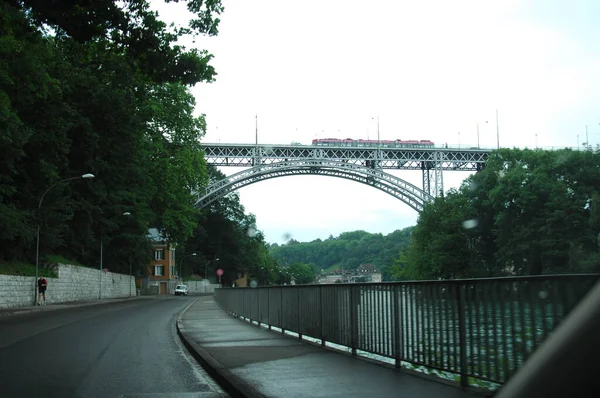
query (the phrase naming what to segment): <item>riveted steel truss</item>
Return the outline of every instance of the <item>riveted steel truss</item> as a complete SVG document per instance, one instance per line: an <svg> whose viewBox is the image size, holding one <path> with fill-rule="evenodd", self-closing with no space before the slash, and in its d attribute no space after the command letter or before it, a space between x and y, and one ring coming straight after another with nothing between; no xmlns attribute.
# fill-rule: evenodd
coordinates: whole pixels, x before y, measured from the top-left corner
<svg viewBox="0 0 600 398"><path fill-rule="evenodd" d="M433 200L432 196L419 188L397 177L380 170L346 162L333 160L303 159L292 160L261 164L232 175L224 179L209 185L204 193L198 196L196 207L204 208L216 200L242 187L264 180L279 177L294 175L321 175L342 178L362 183L381 190L402 201L412 208L420 212L423 208L425 203Z"/></svg>
<svg viewBox="0 0 600 398"><path fill-rule="evenodd" d="M446 153L442 152L436 152L434 155L434 161L430 162L421 162L423 179L423 190L429 194L436 197L441 195L443 192L443 164Z"/></svg>
<svg viewBox="0 0 600 398"><path fill-rule="evenodd" d="M475 171L480 170L482 165L487 162L489 151L481 149L454 149L446 148L424 149L387 148L366 147L362 148L348 147L332 147L280 145L224 144L202 144L208 162L216 166L227 166L248 167L297 159L318 159L333 160L375 168L390 169L421 170L424 162L426 164L440 162L439 169L444 170L452 170Z"/></svg>
<svg viewBox="0 0 600 398"><path fill-rule="evenodd" d="M490 150L481 149L429 148L425 149L407 148L345 147L278 145L228 144L203 144L207 162L216 166L251 167L286 162L294 160L313 160L332 161L374 169L423 170L423 190L430 195L439 196L443 191L443 171L447 170L462 171L480 171L486 164Z"/></svg>

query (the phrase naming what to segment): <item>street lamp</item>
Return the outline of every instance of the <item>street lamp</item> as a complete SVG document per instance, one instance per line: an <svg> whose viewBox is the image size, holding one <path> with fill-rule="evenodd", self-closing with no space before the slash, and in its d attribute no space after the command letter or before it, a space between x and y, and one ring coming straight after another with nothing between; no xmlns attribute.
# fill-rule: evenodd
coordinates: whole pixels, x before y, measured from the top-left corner
<svg viewBox="0 0 600 398"><path fill-rule="evenodd" d="M184 255L181 260L180 263L179 271L181 280L183 283L183 275L182 268L185 257L186 258L190 256L197 256L197 253L193 252L195 253L187 254L189 255Z"/></svg>
<svg viewBox="0 0 600 398"><path fill-rule="evenodd" d="M496 108L496 123L497 141L497 149L501 148L500 147L499 140L499 122L498 113L498 109Z"/></svg>
<svg viewBox="0 0 600 398"><path fill-rule="evenodd" d="M39 251L40 231L40 227L39 212L40 212L43 200L47 193L54 187L59 184L78 179L92 179L96 176L90 173L87 173L80 176L63 179L55 183L48 187L41 197L39 201L38 208L38 221L36 241L36 259L35 274L36 284L39 277ZM34 288L34 305L37 299L37 292Z"/></svg>
<svg viewBox="0 0 600 398"><path fill-rule="evenodd" d="M101 233L100 238L100 265L99 269L102 273L103 268L103 233ZM99 295L99 299L101 299L102 285L102 274L101 272L100 274ZM123 212L122 215L125 216L129 216L132 214L129 212ZM131 261L129 261L130 265L130 278L131 276ZM131 285L130 287L130 297L131 295Z"/></svg>
<svg viewBox="0 0 600 398"><path fill-rule="evenodd" d="M379 115L375 116L377 117L371 117L371 120L376 120L377 124L377 144L376 161L377 166L381 157L381 149L380 132L379 119ZM368 128L367 131L368 133Z"/></svg>

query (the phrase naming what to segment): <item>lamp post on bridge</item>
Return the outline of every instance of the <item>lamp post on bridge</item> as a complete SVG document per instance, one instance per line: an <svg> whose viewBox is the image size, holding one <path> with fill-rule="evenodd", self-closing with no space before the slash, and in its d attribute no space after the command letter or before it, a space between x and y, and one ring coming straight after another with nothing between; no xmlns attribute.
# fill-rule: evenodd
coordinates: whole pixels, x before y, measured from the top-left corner
<svg viewBox="0 0 600 398"><path fill-rule="evenodd" d="M38 213L36 241L36 257L35 274L36 284L39 277L39 251L40 235L40 231L41 227L39 218L43 200L48 192L54 187L62 183L68 182L73 180L82 179L92 179L96 176L90 173L87 173L80 176L63 179L53 184L45 190L40 199L38 205ZM37 301L37 288L34 288L34 306Z"/></svg>
<svg viewBox="0 0 600 398"><path fill-rule="evenodd" d="M379 115L375 116L377 117L371 117L371 120L376 120L377 126L377 145L376 160L376 164L379 165L379 161L381 157L381 149L380 132Z"/></svg>
<svg viewBox="0 0 600 398"><path fill-rule="evenodd" d="M496 108L496 121L497 139L497 149L501 148L500 147L499 140L499 122L498 113L498 109Z"/></svg>

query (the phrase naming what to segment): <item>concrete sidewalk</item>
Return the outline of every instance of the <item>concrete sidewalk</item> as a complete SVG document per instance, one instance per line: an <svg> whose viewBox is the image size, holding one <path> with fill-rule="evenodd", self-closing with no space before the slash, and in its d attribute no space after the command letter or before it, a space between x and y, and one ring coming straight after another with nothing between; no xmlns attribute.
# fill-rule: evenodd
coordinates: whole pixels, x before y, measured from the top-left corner
<svg viewBox="0 0 600 398"><path fill-rule="evenodd" d="M248 397L402 397L410 398L431 397L468 397L468 393L456 387L413 375L344 354L321 348L298 339L267 330L229 316L218 306L213 297L199 297L177 320L177 330L190 351L216 381L233 396Z"/></svg>

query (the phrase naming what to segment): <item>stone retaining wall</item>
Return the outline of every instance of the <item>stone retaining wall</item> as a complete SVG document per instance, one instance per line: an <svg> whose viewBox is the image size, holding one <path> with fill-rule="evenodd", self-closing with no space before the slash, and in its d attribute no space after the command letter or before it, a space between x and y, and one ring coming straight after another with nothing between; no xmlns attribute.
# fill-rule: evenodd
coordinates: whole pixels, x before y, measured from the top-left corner
<svg viewBox="0 0 600 398"><path fill-rule="evenodd" d="M188 286L188 294L209 293L214 293L214 289L220 286L217 284L211 284L203 280L201 281L186 281L182 283Z"/></svg>
<svg viewBox="0 0 600 398"><path fill-rule="evenodd" d="M48 285L46 293L46 304L80 301L96 299L103 298L122 298L136 295L135 278L126 275L108 272L72 265L59 264L57 268L58 272L58 278L46 278ZM35 277L0 275L0 308L19 307L33 305L36 284Z"/></svg>

